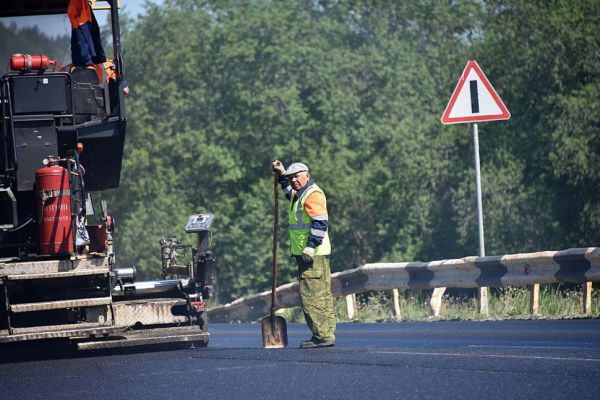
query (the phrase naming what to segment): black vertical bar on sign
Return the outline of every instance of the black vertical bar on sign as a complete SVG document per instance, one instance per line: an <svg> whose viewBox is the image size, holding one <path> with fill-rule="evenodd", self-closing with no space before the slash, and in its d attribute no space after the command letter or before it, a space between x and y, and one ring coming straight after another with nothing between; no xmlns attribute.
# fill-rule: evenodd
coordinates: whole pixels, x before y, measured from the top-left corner
<svg viewBox="0 0 600 400"><path fill-rule="evenodd" d="M479 113L478 91L477 88L477 80L471 80L470 83L470 87L471 103L472 113Z"/></svg>

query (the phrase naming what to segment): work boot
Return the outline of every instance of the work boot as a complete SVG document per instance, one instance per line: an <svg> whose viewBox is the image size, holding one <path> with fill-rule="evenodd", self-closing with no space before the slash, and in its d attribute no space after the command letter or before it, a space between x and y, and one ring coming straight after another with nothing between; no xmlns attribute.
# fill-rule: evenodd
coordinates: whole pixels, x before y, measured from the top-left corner
<svg viewBox="0 0 600 400"><path fill-rule="evenodd" d="M329 347L333 347L335 344L335 340L324 340L312 339L310 340L301 342L299 348L304 349L312 348Z"/></svg>
<svg viewBox="0 0 600 400"><path fill-rule="evenodd" d="M300 344L300 348L305 348L305 346L310 346L315 342L318 340L313 336L308 340L302 341Z"/></svg>

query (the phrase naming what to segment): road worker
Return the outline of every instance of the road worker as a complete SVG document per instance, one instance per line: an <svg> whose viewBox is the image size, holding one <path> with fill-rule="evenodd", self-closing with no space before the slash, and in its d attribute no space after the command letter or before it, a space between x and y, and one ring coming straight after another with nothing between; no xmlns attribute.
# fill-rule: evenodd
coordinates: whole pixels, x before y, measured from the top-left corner
<svg viewBox="0 0 600 400"><path fill-rule="evenodd" d="M87 0L70 0L67 12L67 14L72 26L71 43L71 52L73 65L79 67L84 67L89 65L105 63L106 59L105 53L102 44L99 27L90 5Z"/></svg>
<svg viewBox="0 0 600 400"><path fill-rule="evenodd" d="M278 181L283 189L286 197L290 201L289 216L289 229L291 253L295 257L298 268L299 289L303 312L308 326L312 333L311 339L300 343L300 348L314 348L335 346L335 316L333 306L333 297L331 291L331 276L329 259L331 251L331 247L328 234L328 218L325 195L322 189L311 179L308 167L302 163L292 163L287 170L280 161L276 160L272 163L273 169L279 176Z"/></svg>
<svg viewBox="0 0 600 400"><path fill-rule="evenodd" d="M105 84L111 84L111 80L113 82L117 82L117 75L116 68L115 64L113 60L108 60L103 63L99 64L94 64L93 66L97 73L99 78L100 85L102 86ZM123 77L120 84L121 89L125 95L129 95L129 85L128 87L127 79Z"/></svg>
<svg viewBox="0 0 600 400"><path fill-rule="evenodd" d="M117 75L114 61L107 59L102 44L99 27L89 3L88 0L70 0L67 13L72 26L71 43L71 51L72 63L63 68L70 73L76 67L86 67L95 69L102 87L113 82L117 82ZM129 88L125 78L121 77L120 87L125 95L129 95Z"/></svg>

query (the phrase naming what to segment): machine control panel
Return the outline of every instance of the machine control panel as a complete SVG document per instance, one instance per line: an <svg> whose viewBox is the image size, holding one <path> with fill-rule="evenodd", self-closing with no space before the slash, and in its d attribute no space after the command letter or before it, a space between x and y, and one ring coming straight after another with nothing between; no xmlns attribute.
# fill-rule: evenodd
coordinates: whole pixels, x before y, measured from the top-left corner
<svg viewBox="0 0 600 400"><path fill-rule="evenodd" d="M211 227L214 220L214 214L210 213L203 214L192 214L189 218L187 223L185 227L185 233L198 233L204 231L208 231Z"/></svg>

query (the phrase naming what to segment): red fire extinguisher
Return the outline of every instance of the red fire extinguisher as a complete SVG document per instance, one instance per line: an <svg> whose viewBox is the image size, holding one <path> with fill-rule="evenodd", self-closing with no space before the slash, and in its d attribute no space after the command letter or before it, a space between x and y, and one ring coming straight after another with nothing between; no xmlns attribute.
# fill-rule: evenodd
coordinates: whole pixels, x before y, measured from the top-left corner
<svg viewBox="0 0 600 400"><path fill-rule="evenodd" d="M38 169L35 174L36 195L36 199L38 207L39 229L39 236L40 254L49 254L70 253L74 252L74 246L73 229L71 209L71 198L68 171L64 168L57 165L48 164L48 166Z"/></svg>
<svg viewBox="0 0 600 400"><path fill-rule="evenodd" d="M16 71L39 70L46 70L52 63L49 58L45 55L13 54L10 59L10 66L11 70Z"/></svg>

